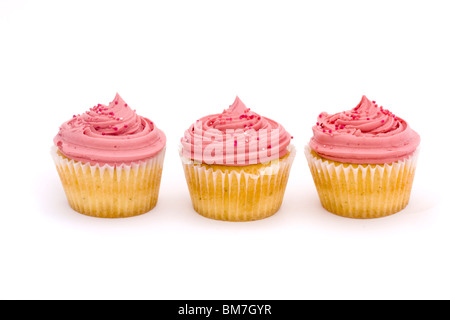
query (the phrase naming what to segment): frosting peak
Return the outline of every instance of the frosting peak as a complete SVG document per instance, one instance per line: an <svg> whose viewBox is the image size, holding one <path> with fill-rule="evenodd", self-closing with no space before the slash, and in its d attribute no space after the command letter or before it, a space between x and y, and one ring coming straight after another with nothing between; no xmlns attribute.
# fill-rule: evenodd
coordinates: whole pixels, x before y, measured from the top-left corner
<svg viewBox="0 0 450 320"><path fill-rule="evenodd" d="M310 146L316 153L325 158L338 162L364 164L375 164L390 163L401 160L411 155L416 149L421 141L419 135L411 129L407 122L381 106L377 105L375 101L371 101L364 95L358 105L350 110L330 115L324 111L318 116L316 124L313 128L313 136L310 141Z"/></svg>
<svg viewBox="0 0 450 320"><path fill-rule="evenodd" d="M375 106L373 102L372 102L364 95L363 95L361 100L359 103L353 110L354 111L364 112L369 113L373 110Z"/></svg>
<svg viewBox="0 0 450 320"><path fill-rule="evenodd" d="M220 114L214 114L203 117L190 126L181 140L183 156L193 160L209 164L214 164L234 166L240 166L266 162L282 157L288 153L287 147L290 143L291 137L287 131L278 123L268 118L263 117L247 108L243 102L237 96L234 103Z"/></svg>
<svg viewBox="0 0 450 320"><path fill-rule="evenodd" d="M74 115L72 119L62 124L58 133L54 139L54 143L62 154L71 159L85 163L96 164L108 164L112 165L135 162L153 157L165 146L166 140L164 133L155 126L153 122L146 118L138 116L117 93L114 100L107 105L98 104L81 115Z"/></svg>
<svg viewBox="0 0 450 320"><path fill-rule="evenodd" d="M240 97L236 96L235 100L232 105L230 105L228 109L224 111L224 113L235 114L242 114L248 110L249 110L245 105L239 98Z"/></svg>

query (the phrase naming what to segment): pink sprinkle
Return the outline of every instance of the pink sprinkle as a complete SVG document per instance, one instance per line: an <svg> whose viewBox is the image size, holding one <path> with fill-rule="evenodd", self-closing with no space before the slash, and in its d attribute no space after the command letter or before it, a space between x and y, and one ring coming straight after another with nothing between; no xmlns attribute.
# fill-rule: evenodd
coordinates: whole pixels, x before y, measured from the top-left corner
<svg viewBox="0 0 450 320"><path fill-rule="evenodd" d="M386 120L381 120L381 123L384 123L385 121Z"/></svg>
<svg viewBox="0 0 450 320"><path fill-rule="evenodd" d="M342 125L341 124L340 129L344 129L345 127L346 126Z"/></svg>
<svg viewBox="0 0 450 320"><path fill-rule="evenodd" d="M76 115L73 115L73 118L76 118Z"/></svg>
<svg viewBox="0 0 450 320"><path fill-rule="evenodd" d="M373 101L371 102L375 104L376 102L377 101Z"/></svg>
<svg viewBox="0 0 450 320"><path fill-rule="evenodd" d="M291 136L291 140L292 139L295 137Z"/></svg>
<svg viewBox="0 0 450 320"><path fill-rule="evenodd" d="M316 125L319 126L319 122L316 122Z"/></svg>
<svg viewBox="0 0 450 320"><path fill-rule="evenodd" d="M115 101L116 106L118 103L118 101Z"/></svg>
<svg viewBox="0 0 450 320"><path fill-rule="evenodd" d="M129 105L125 104L123 105L126 107Z"/></svg>
<svg viewBox="0 0 450 320"><path fill-rule="evenodd" d="M124 128L127 128L128 126L129 125L124 125Z"/></svg>
<svg viewBox="0 0 450 320"><path fill-rule="evenodd" d="M319 118L322 118L322 115L320 113Z"/></svg>
<svg viewBox="0 0 450 320"><path fill-rule="evenodd" d="M237 141L235 139L234 144L235 148L237 145Z"/></svg>
<svg viewBox="0 0 450 320"><path fill-rule="evenodd" d="M113 128L116 132L118 129L117 127L113 127Z"/></svg>
<svg viewBox="0 0 450 320"><path fill-rule="evenodd" d="M104 132L102 132L102 135L106 135L106 133Z"/></svg>
<svg viewBox="0 0 450 320"><path fill-rule="evenodd" d="M268 145L268 148L271 148L271 145Z"/></svg>
<svg viewBox="0 0 450 320"><path fill-rule="evenodd" d="M109 115L114 115L114 113L112 112L110 112Z"/></svg>
<svg viewBox="0 0 450 320"><path fill-rule="evenodd" d="M370 118L367 118L367 120L370 120Z"/></svg>
<svg viewBox="0 0 450 320"><path fill-rule="evenodd" d="M332 133L332 130L329 130L329 133Z"/></svg>
<svg viewBox="0 0 450 320"><path fill-rule="evenodd" d="M323 132L324 133L327 131L324 129Z"/></svg>

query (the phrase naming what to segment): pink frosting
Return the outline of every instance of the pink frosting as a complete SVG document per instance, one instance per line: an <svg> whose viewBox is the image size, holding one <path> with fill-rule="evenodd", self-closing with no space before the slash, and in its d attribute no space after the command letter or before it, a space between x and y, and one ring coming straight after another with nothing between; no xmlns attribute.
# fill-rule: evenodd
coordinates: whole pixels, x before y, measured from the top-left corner
<svg viewBox="0 0 450 320"><path fill-rule="evenodd" d="M214 164L234 166L239 166L267 162L282 157L288 153L287 147L290 143L291 135L277 122L261 116L247 108L237 96L234 103L220 114L214 114L203 117L190 126L181 140L182 148L182 155L187 158L200 162L208 164Z"/></svg>
<svg viewBox="0 0 450 320"><path fill-rule="evenodd" d="M309 144L312 150L324 158L344 163L367 164L379 164L390 163L404 159L413 154L420 142L420 136L410 128L406 121L398 117L391 112L371 101L364 95L359 104L351 110L330 115L324 112L320 114L313 129L313 135Z"/></svg>
<svg viewBox="0 0 450 320"><path fill-rule="evenodd" d="M75 116L70 120L62 124L58 133L54 139L54 143L62 154L71 159L85 163L105 165L104 164L114 165L128 164L153 157L163 149L166 143L166 138L163 132L155 126L153 122L146 118L138 115L124 101L117 93L115 98L108 106L99 104L83 114Z"/></svg>

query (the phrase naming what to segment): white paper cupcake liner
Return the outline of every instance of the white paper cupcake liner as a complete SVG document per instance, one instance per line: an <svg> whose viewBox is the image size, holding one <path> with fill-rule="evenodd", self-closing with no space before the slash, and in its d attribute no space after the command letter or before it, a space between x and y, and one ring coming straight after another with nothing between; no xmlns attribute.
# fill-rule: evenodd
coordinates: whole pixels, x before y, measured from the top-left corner
<svg viewBox="0 0 450 320"><path fill-rule="evenodd" d="M193 206L199 214L212 219L232 221L248 221L261 219L273 215L281 206L290 171L296 152L295 147L291 145L289 151L289 155L281 159L272 161L268 164L255 165L239 167L219 166L197 163L180 155L182 162Z"/></svg>
<svg viewBox="0 0 450 320"><path fill-rule="evenodd" d="M400 211L408 204L418 158L419 150L407 159L389 164L377 165L356 165L337 163L316 157L312 153L308 144L305 148L305 154L321 203L324 208L333 213L343 216L355 218L374 218L389 215Z"/></svg>
<svg viewBox="0 0 450 320"><path fill-rule="evenodd" d="M70 206L75 210L83 214L100 217L126 217L141 214L149 211L156 205L158 197L165 152L165 148L155 156L147 160L129 164L122 164L118 166L102 165L92 165L72 160L60 155L57 148L53 145L51 152L65 191Z"/></svg>

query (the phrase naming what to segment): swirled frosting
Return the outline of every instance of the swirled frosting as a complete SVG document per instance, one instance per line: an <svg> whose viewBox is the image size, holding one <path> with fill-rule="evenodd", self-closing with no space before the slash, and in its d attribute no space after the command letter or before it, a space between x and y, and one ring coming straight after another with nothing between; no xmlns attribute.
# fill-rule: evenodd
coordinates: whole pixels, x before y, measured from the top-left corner
<svg viewBox="0 0 450 320"><path fill-rule="evenodd" d="M80 115L74 115L72 119L63 123L54 139L55 144L63 155L74 160L92 164L109 165L127 164L150 158L154 156L163 149L166 143L166 138L163 132L155 126L153 122L146 118L138 115L123 100L117 93L114 100L107 105L98 104L86 112Z"/></svg>
<svg viewBox="0 0 450 320"><path fill-rule="evenodd" d="M359 104L353 109L331 115L323 111L318 117L316 125L312 128L313 136L309 142L310 148L323 158L345 163L366 164L381 164L390 163L404 159L413 154L420 142L420 137L415 131L411 129L407 122L381 106L377 105L375 101L371 101L364 95Z"/></svg>
<svg viewBox="0 0 450 320"><path fill-rule="evenodd" d="M292 136L277 122L261 116L247 108L237 96L234 103L221 113L209 115L199 119L186 130L184 136L181 140L182 150L182 155L186 158L203 163L233 166L240 166L267 162L282 157L288 153L288 147Z"/></svg>

